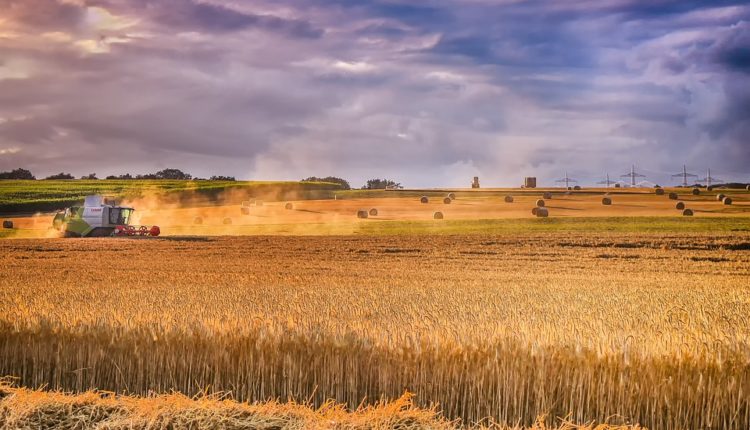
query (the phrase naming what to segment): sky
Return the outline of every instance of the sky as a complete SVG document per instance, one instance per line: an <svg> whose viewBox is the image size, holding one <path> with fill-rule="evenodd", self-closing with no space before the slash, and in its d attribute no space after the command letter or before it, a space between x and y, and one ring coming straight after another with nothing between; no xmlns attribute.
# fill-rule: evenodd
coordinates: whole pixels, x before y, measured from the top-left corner
<svg viewBox="0 0 750 430"><path fill-rule="evenodd" d="M709 167L714 178L750 182L750 4L746 1L700 0L557 0L403 0L0 0L0 171L23 167L40 177L63 171L77 176L151 172L176 167L197 176L225 175L257 180L296 180L310 176L340 176L360 187L369 178L390 178L408 187L470 186L472 176L479 176L482 186L518 186L527 175L549 185L567 173L584 185L629 172L632 164L651 181L669 186L680 181L669 178L685 165L702 179Z"/></svg>

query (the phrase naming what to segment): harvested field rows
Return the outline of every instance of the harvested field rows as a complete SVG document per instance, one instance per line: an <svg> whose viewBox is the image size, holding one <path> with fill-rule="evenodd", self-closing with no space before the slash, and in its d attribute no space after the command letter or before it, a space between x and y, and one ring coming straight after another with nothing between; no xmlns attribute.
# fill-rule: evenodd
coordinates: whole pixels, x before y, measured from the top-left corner
<svg viewBox="0 0 750 430"><path fill-rule="evenodd" d="M167 238L155 240L21 240L0 242L0 374L16 376L20 385L82 391L94 388L141 395L174 390L190 395L205 391L228 391L237 400L292 399L322 405L329 397L352 408L381 398L396 399L409 389L420 407L437 403L444 416L470 423L489 417L503 423L530 425L539 415L568 416L575 422L631 422L657 429L700 428L744 429L750 426L750 236L746 234L669 236L606 235L329 237Z"/></svg>

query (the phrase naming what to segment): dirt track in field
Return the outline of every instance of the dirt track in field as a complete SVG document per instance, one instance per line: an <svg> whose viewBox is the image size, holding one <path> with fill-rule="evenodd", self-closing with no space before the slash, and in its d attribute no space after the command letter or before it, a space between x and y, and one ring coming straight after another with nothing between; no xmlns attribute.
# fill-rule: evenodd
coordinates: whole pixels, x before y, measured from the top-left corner
<svg viewBox="0 0 750 430"><path fill-rule="evenodd" d="M136 210L132 224L160 225L164 235L191 233L197 235L240 235L249 233L242 226L287 226L282 232L304 234L311 228L334 234L349 234L362 222L432 220L434 212L441 211L447 220L532 218L531 210L545 190L497 190L490 196L482 192L459 192L458 198L450 204L444 204L442 196L431 195L429 204L421 204L418 197L404 197L392 192L389 197L336 200L308 200L285 202L263 202L262 206L249 205L247 213L242 213L242 201L229 201L222 205L198 207L164 207L155 198L132 202ZM750 215L750 194L744 191L715 191L694 196L684 189L666 190L678 192L679 200L670 200L666 195L657 196L652 189L636 190L611 190L612 206L603 206L601 202L606 189L567 193L559 190L553 191L553 198L545 201L551 217L667 217L680 216L682 212L675 209L676 201L681 201L694 212L694 217L729 217ZM43 235L51 224L52 215L10 217L18 229L34 231ZM378 215L361 220L355 216L358 210L378 209ZM735 200L731 206L724 205L714 197L719 192L725 193ZM503 194L514 196L514 203L504 203ZM291 210L284 208L287 202L294 206ZM197 226L195 218L201 218L201 224ZM224 224L227 218L231 219L231 225Z"/></svg>

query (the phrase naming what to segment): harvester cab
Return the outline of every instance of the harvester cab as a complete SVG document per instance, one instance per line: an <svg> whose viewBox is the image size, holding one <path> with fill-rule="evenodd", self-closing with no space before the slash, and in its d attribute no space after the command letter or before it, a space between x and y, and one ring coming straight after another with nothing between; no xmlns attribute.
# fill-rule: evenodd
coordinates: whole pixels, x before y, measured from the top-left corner
<svg viewBox="0 0 750 430"><path fill-rule="evenodd" d="M86 196L83 207L76 206L68 208L56 214L53 220L53 228L61 232L66 237L98 237L121 236L158 236L160 232L159 226L139 226L130 224L131 216L136 209L117 205L115 201L98 195Z"/></svg>

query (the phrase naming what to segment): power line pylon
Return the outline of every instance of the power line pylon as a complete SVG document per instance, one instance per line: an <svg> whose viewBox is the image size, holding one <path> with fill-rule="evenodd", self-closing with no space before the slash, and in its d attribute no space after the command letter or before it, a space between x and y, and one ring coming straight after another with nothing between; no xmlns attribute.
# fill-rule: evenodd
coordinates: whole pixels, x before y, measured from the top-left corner
<svg viewBox="0 0 750 430"><path fill-rule="evenodd" d="M606 179L603 181L597 182L597 184L605 184L608 189L611 185L618 183L615 181L611 181L608 173L606 173Z"/></svg>
<svg viewBox="0 0 750 430"><path fill-rule="evenodd" d="M555 182L558 183L565 182L565 185L566 189L569 188L569 183L572 182L577 182L577 180L573 179L568 177L568 173L566 172L564 178L556 180Z"/></svg>
<svg viewBox="0 0 750 430"><path fill-rule="evenodd" d="M683 165L683 172L672 175L673 178L678 177L682 177L683 181L682 185L683 187L687 187L689 186L688 181L688 177L696 177L697 179L697 175L690 173L687 172L686 167L687 166Z"/></svg>
<svg viewBox="0 0 750 430"><path fill-rule="evenodd" d="M623 177L627 177L631 179L631 186L634 187L636 186L636 178L644 178L647 176L637 173L635 170L634 164L633 166L632 164L630 173L624 174L620 176Z"/></svg>
<svg viewBox="0 0 750 430"><path fill-rule="evenodd" d="M705 178L699 180L699 181L704 182L706 182L707 187L709 187L713 184L717 183L721 183L724 181L723 180L711 177L711 170L709 167Z"/></svg>

